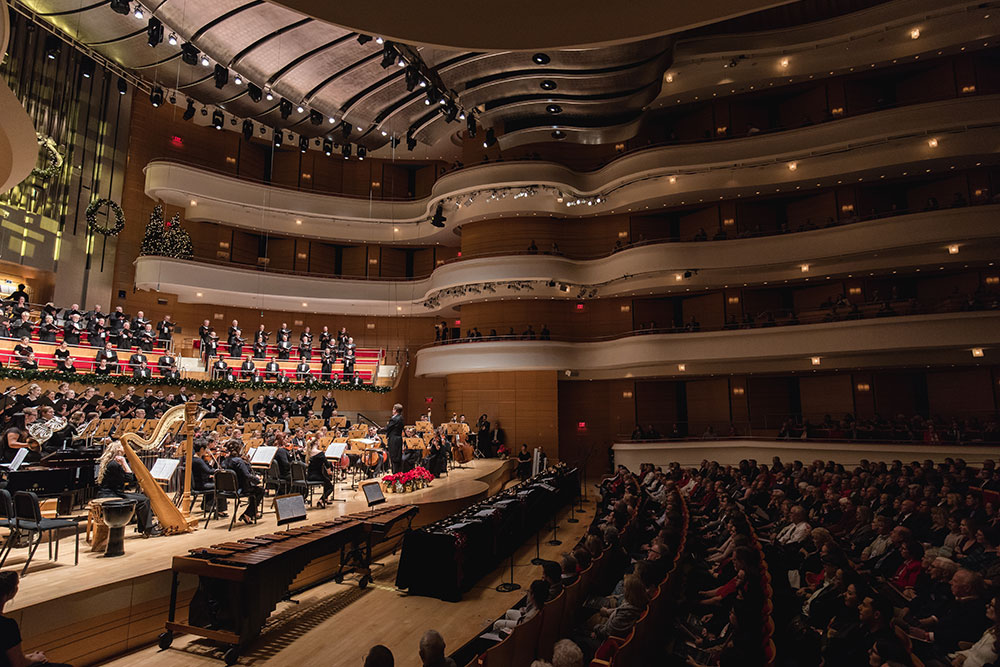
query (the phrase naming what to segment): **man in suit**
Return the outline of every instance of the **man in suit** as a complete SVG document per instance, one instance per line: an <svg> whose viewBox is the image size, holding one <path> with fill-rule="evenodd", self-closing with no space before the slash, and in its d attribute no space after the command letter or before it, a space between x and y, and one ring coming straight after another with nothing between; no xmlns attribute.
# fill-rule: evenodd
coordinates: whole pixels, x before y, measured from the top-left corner
<svg viewBox="0 0 1000 667"><path fill-rule="evenodd" d="M128 317L124 314L122 306L117 306L114 312L109 316L108 320L109 326L113 334L116 334L124 328L124 324L128 321Z"/></svg>
<svg viewBox="0 0 1000 667"><path fill-rule="evenodd" d="M277 379L281 374L281 370L279 364L273 358L267 361L265 368L265 377L268 379Z"/></svg>
<svg viewBox="0 0 1000 667"><path fill-rule="evenodd" d="M19 318L15 319L11 327L11 336L17 338L27 337L30 338L34 330L34 324L29 320L30 312L26 310L21 313Z"/></svg>
<svg viewBox="0 0 1000 667"><path fill-rule="evenodd" d="M70 316L69 320L64 325L63 332L65 341L70 345L76 345L80 344L80 337L84 328L79 315L74 314Z"/></svg>
<svg viewBox="0 0 1000 667"><path fill-rule="evenodd" d="M386 427L379 430L386 435L388 454L393 474L402 471L402 462L403 436L404 422L402 414L403 406L397 402L392 409L392 415Z"/></svg>
<svg viewBox="0 0 1000 667"><path fill-rule="evenodd" d="M321 359L321 380L325 382L330 382L336 360L335 354L331 348L327 347L323 351Z"/></svg>
<svg viewBox="0 0 1000 667"><path fill-rule="evenodd" d="M148 357L141 351L137 351L130 356L129 361L129 368L134 371L144 364L148 364Z"/></svg>
<svg viewBox="0 0 1000 667"><path fill-rule="evenodd" d="M296 367L296 379L299 381L312 381L312 376L310 372L310 364L304 360L300 360Z"/></svg>
<svg viewBox="0 0 1000 667"><path fill-rule="evenodd" d="M179 374L176 368L176 360L170 352L163 354L158 361L158 366L161 377L179 378Z"/></svg>
<svg viewBox="0 0 1000 667"><path fill-rule="evenodd" d="M156 340L156 335L152 328L152 324L148 323L141 329L137 331L135 337L136 346L141 350L148 352L153 350Z"/></svg>
<svg viewBox="0 0 1000 667"><path fill-rule="evenodd" d="M292 347L291 340L279 338L277 345L277 349L278 359L283 360L289 360Z"/></svg>
<svg viewBox="0 0 1000 667"><path fill-rule="evenodd" d="M232 380L232 374L228 365L223 357L218 357L216 361L212 365L212 375L213 379L221 379Z"/></svg>
<svg viewBox="0 0 1000 667"><path fill-rule="evenodd" d="M243 380L254 380L256 376L256 367L253 359L248 358L243 361L241 365L240 378Z"/></svg>
<svg viewBox="0 0 1000 667"><path fill-rule="evenodd" d="M108 366L111 370L111 372L117 372L118 360L117 354L113 348L111 341L106 341L104 349L98 351L95 358L95 361L98 365L103 360L107 362Z"/></svg>
<svg viewBox="0 0 1000 667"><path fill-rule="evenodd" d="M172 336L175 325L172 321L170 315L165 315L161 321L157 324L156 329L158 333L158 339L164 343L168 343L172 340Z"/></svg>
<svg viewBox="0 0 1000 667"><path fill-rule="evenodd" d="M151 370L148 367L144 357L138 367L134 367L133 373L133 377L139 379L150 379L152 376Z"/></svg>
<svg viewBox="0 0 1000 667"><path fill-rule="evenodd" d="M89 345L96 347L104 347L105 343L109 340L109 333L105 317L101 316L89 322L87 326L87 334ZM69 322L66 326L68 331L70 325ZM65 337L65 329L64 331L64 339ZM79 332L76 336L79 337Z"/></svg>

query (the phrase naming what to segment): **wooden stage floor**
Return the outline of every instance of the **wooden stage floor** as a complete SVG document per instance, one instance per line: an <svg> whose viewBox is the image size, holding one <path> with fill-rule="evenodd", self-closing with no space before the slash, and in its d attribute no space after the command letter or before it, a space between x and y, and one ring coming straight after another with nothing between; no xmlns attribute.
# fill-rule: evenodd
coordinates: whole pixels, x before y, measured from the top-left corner
<svg viewBox="0 0 1000 667"><path fill-rule="evenodd" d="M73 535L62 536L58 562L47 561L47 546L41 545L16 597L4 611L20 623L26 651L43 650L51 661L68 662L80 667L101 662L150 645L162 629L168 603L171 559L193 548L276 530L275 516L269 508L257 525L238 524L228 533L228 521L217 520L189 534L146 539L127 533L124 557L109 559L90 551L81 534L80 565L73 566ZM357 588L356 577L348 577L343 585L328 583L303 593L300 605L280 604L262 638L260 652L309 654L316 647L308 640L285 646L293 636L315 632L329 619L328 636L351 638L353 660L342 662L340 649L335 660L328 654L316 662L294 657L304 664L356 664L370 645L384 642L395 650L411 645L413 656L420 635L442 611L440 632L456 647L476 632L484 618L503 613L492 609L518 597L493 592L500 575L487 578L458 605L396 593L393 584L398 555L386 555L375 568L375 583L364 591ZM408 494L386 496L389 503L419 504L420 509L413 526L426 524L453 513L502 489L512 479L515 461L477 460L435 481L429 488ZM110 664L223 664L216 659L198 655L212 649L201 640L179 637L169 651L160 654L154 646ZM335 495L348 501L309 511L309 521L318 521L367 509L363 494L340 483ZM27 552L21 548L10 555L4 570L20 570ZM539 568L518 566L514 576L526 587ZM254 648L240 661L244 664L259 664L268 659ZM277 620L291 628L276 635L271 628ZM561 548L543 544L543 552L561 553ZM527 563L534 554L533 543L528 556L517 561ZM361 608L368 608L360 617L353 615ZM566 525L574 529L582 523Z"/></svg>

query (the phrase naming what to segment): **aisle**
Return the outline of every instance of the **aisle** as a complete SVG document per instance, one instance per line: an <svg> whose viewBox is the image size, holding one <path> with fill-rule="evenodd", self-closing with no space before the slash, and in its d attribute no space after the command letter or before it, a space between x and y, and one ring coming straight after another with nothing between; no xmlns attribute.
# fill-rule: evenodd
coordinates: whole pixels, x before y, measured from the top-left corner
<svg viewBox="0 0 1000 667"><path fill-rule="evenodd" d="M541 568L530 563L535 554L534 538L515 552L514 579L523 589L512 593L497 593L494 587L510 578L509 561L485 577L456 604L431 598L405 595L393 586L399 554L384 556L375 567L374 583L364 590L358 589L353 576L342 584L328 583L296 596L300 604L282 603L274 613L259 640L246 650L239 665L295 665L299 667L336 667L361 665L370 646L381 643L392 649L397 667L420 666L417 650L420 637L429 627L438 630L444 637L450 652L472 638L491 620L499 616L523 595L531 581L541 576ZM178 637L167 651L148 647L102 664L118 667L221 667L220 653L211 642L196 637ZM594 502L585 502L579 524L568 523L569 508L559 514L558 537L563 544L550 547L551 530L541 535L541 558L556 560L584 535L593 516Z"/></svg>

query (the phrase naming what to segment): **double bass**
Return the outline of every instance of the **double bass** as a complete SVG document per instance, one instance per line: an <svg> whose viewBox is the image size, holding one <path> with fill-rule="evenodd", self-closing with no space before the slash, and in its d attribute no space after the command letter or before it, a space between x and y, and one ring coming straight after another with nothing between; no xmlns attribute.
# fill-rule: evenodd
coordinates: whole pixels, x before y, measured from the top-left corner
<svg viewBox="0 0 1000 667"><path fill-rule="evenodd" d="M452 458L456 464L461 465L470 462L474 457L474 448L468 443L469 427L467 423L453 423L446 424L447 432L454 436L452 447Z"/></svg>

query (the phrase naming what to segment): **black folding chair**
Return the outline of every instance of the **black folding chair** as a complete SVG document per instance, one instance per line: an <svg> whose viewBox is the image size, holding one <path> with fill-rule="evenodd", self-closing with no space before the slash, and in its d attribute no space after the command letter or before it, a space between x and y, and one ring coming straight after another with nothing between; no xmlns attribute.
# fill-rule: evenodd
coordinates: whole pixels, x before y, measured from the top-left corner
<svg viewBox="0 0 1000 667"><path fill-rule="evenodd" d="M231 531L239 512L240 501L245 497L240 493L237 476L235 472L231 470L219 470L214 473L215 490L215 494L217 498L233 499L234 503L229 529Z"/></svg>
<svg viewBox="0 0 1000 667"><path fill-rule="evenodd" d="M310 481L307 477L307 466L300 462L292 462L291 466L292 490L301 490L304 496L308 494L308 502L311 507L313 504L313 492L316 487L322 487L324 482L318 481Z"/></svg>
<svg viewBox="0 0 1000 667"><path fill-rule="evenodd" d="M28 567L41 541L43 533L48 533L49 553L49 558L53 559L52 548L52 538L53 532L65 528L73 528L75 536L75 566L79 561L79 522L67 519L54 519L42 518L38 497L33 492L19 491L14 496L15 521L19 532L27 535L29 543L29 554L21 573L21 577L25 576ZM55 546L55 560L58 561L59 540L57 535Z"/></svg>
<svg viewBox="0 0 1000 667"><path fill-rule="evenodd" d="M2 568L9 553L18 539L18 531L16 526L15 515L12 496L9 491L0 488L0 512L3 518L0 518L0 527L8 529L8 534L2 548L0 548L0 568Z"/></svg>
<svg viewBox="0 0 1000 667"><path fill-rule="evenodd" d="M215 489L200 490L191 488L191 504L193 508L201 498L202 508L201 507L202 517L205 521L204 528L207 528L210 519L218 515L216 495Z"/></svg>

